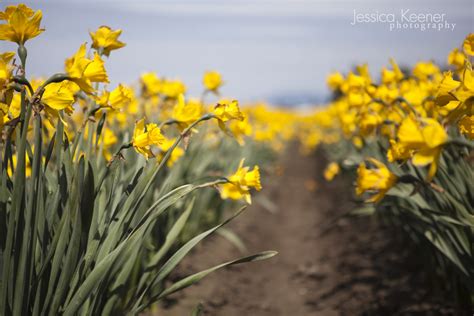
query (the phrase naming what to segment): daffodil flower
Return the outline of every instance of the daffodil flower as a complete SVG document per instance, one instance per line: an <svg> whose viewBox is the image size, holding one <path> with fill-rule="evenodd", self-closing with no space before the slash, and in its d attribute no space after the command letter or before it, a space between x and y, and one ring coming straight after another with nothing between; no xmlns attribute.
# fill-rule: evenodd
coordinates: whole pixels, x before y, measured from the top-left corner
<svg viewBox="0 0 474 316"><path fill-rule="evenodd" d="M74 111L73 104L76 101L74 96L78 89L77 87L73 82L65 81L58 83L52 83L46 86L44 92L42 96L41 101L45 106L45 110L48 115L55 117L60 117L58 113L63 110L70 116Z"/></svg>
<svg viewBox="0 0 474 316"><path fill-rule="evenodd" d="M177 122L180 129L183 130L191 124L196 121L202 116L203 112L203 107L201 103L197 100L191 100L187 102L185 100L184 95L180 94L177 99L177 102L173 109L172 116L173 120Z"/></svg>
<svg viewBox="0 0 474 316"><path fill-rule="evenodd" d="M234 200L245 199L248 204L251 204L251 200L250 189L255 188L259 192L262 188L260 181L260 176L259 167L255 166L253 170L249 172L249 167L243 167L244 159L242 159L236 172L227 178L229 182L221 185L220 190L220 194L223 199L232 199Z"/></svg>
<svg viewBox="0 0 474 316"><path fill-rule="evenodd" d="M390 145L391 145L387 152L387 158L389 162L394 162L400 160L405 160L410 159L413 155L413 150L408 148L404 146L392 139L390 139Z"/></svg>
<svg viewBox="0 0 474 316"><path fill-rule="evenodd" d="M13 97L13 89L9 86L12 81L12 76L13 66L9 63L13 58L15 54L11 52L7 52L0 55L0 106L6 111L5 109L8 109Z"/></svg>
<svg viewBox="0 0 474 316"><path fill-rule="evenodd" d="M219 127L224 131L227 131L225 123L231 120L237 120L241 121L244 120L244 116L239 107L238 101L236 100L229 101L225 100L221 100L215 107L213 113L218 120Z"/></svg>
<svg viewBox="0 0 474 316"><path fill-rule="evenodd" d="M161 84L161 94L162 94L166 97L171 99L175 99L186 92L186 87L183 82L182 82L178 80L163 80Z"/></svg>
<svg viewBox="0 0 474 316"><path fill-rule="evenodd" d="M359 124L360 132L362 136L368 136L372 134L378 126L382 124L383 122L383 118L377 112L373 111L367 111L361 115L359 119Z"/></svg>
<svg viewBox="0 0 474 316"><path fill-rule="evenodd" d="M104 65L104 63L99 54L95 53L93 59L86 58L86 44L82 44L74 56L66 60L65 65L66 70L71 80L77 84L85 93L92 94L96 91L92 86L91 82L104 83L110 83Z"/></svg>
<svg viewBox="0 0 474 316"><path fill-rule="evenodd" d="M412 71L414 76L418 78L420 80L426 80L436 74L440 71L439 69L434 63L430 62L420 62L415 65L415 66Z"/></svg>
<svg viewBox="0 0 474 316"><path fill-rule="evenodd" d="M467 137L472 140L474 140L474 115L469 115L471 116L466 116L461 119L458 124L459 128L459 131Z"/></svg>
<svg viewBox="0 0 474 316"><path fill-rule="evenodd" d="M400 150L412 150L413 154L412 161L414 165L423 166L430 165L428 176L429 181L435 174L437 169L439 157L443 146L448 141L448 136L442 125L434 119L428 118L424 118L417 121L409 116L402 121L397 134L399 142Z"/></svg>
<svg viewBox="0 0 474 316"><path fill-rule="evenodd" d="M474 56L474 33L470 33L466 38L463 43L463 49L466 54L470 56Z"/></svg>
<svg viewBox="0 0 474 316"><path fill-rule="evenodd" d="M155 123L145 124L145 119L141 119L136 123L134 131L133 136L132 144L136 151L141 154L147 159L154 156L153 152L151 150L151 146L157 146L162 144L166 140L162 134L159 127Z"/></svg>
<svg viewBox="0 0 474 316"><path fill-rule="evenodd" d="M447 60L448 64L453 66L457 68L458 69L462 68L464 65L466 58L465 54L460 50L458 48L454 48L449 54Z"/></svg>
<svg viewBox="0 0 474 316"><path fill-rule="evenodd" d="M220 73L216 71L206 71L203 77L203 84L207 90L215 92L223 83L222 78Z"/></svg>
<svg viewBox="0 0 474 316"><path fill-rule="evenodd" d="M395 185L397 181L397 177L381 162L373 158L369 158L368 161L376 168L372 169L367 169L365 162L362 162L359 166L357 171L357 175L356 194L360 196L361 195L366 192L371 192L376 193L366 200L366 202L379 202L385 195L387 191Z"/></svg>
<svg viewBox="0 0 474 316"><path fill-rule="evenodd" d="M336 175L340 172L340 168L338 163L334 162L331 162L331 163L327 165L323 173L323 175L327 182L328 181L332 181Z"/></svg>
<svg viewBox="0 0 474 316"><path fill-rule="evenodd" d="M156 73L152 72L148 72L141 75L140 80L144 94L149 97L150 96L157 95L161 93L162 87L162 80L158 77Z"/></svg>
<svg viewBox="0 0 474 316"><path fill-rule="evenodd" d="M117 111L127 106L132 101L133 97L133 90L119 83L118 87L110 92L104 91L100 97L98 98L97 103L102 107L106 108L110 108Z"/></svg>
<svg viewBox="0 0 474 316"><path fill-rule="evenodd" d="M126 44L118 40L118 38L121 34L123 30L117 29L119 30L113 30L107 26L101 26L94 32L90 32L91 39L93 40L92 47L105 56L109 56L111 51L119 49L125 46Z"/></svg>
<svg viewBox="0 0 474 316"><path fill-rule="evenodd" d="M334 72L329 75L326 80L327 85L333 90L336 90L340 88L344 81L344 79L343 75L339 72Z"/></svg>
<svg viewBox="0 0 474 316"><path fill-rule="evenodd" d="M240 110L239 105L237 100L228 101L226 100L222 100L215 106L214 110L214 114L220 121L225 122L229 121L230 120L237 120L241 121L245 118L243 114Z"/></svg>
<svg viewBox="0 0 474 316"><path fill-rule="evenodd" d="M18 43L19 45L23 45L26 41L35 37L42 33L45 30L40 27L42 16L42 11L40 10L35 11L23 4L16 5L18 6L12 5L6 7L5 11L0 12L0 19L6 22L0 25L0 40L5 40Z"/></svg>

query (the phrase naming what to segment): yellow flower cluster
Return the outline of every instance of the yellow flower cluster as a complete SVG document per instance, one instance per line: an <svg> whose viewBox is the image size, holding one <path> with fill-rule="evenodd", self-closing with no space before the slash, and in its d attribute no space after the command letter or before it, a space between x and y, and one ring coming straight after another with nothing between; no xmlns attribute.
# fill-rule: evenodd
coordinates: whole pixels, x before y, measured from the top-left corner
<svg viewBox="0 0 474 316"><path fill-rule="evenodd" d="M315 142L333 143L345 139L352 141L353 145L360 150L372 143L379 142L384 149L387 162L393 164L409 162L417 167L429 166L426 179L429 181L435 176L444 147L455 139L474 140L474 118L473 114L474 88L474 73L471 61L473 54L474 34L469 34L463 43L462 49L456 48L449 54L447 62L454 69L442 72L439 67L431 62L421 62L415 65L411 71L402 71L394 60L390 61L391 67L382 69L379 84L372 78L366 65L357 67L357 72L350 72L345 76L337 72L328 76L327 81L328 86L341 96L313 116L316 125L314 128ZM379 201L396 182L396 178L383 163L370 157L368 161L374 169L367 169L365 162L361 163L358 170L357 193L360 195L368 191L377 193L368 201ZM326 178L331 179L337 167L329 166Z"/></svg>
<svg viewBox="0 0 474 316"><path fill-rule="evenodd" d="M474 50L474 33L468 36L461 47L453 50L447 58L452 70L443 72L433 62L420 62L410 71L403 71L394 60L390 60L390 66L381 70L379 83L372 77L366 64L345 75L338 72L328 75L327 84L338 96L330 105L303 112L274 108L261 103L242 108L236 100L223 98L213 105L205 102L207 92L220 96L220 89L224 82L220 72L206 71L202 77L203 91L201 98L187 98L185 85L182 81L161 77L153 72L141 74L138 87L121 84L110 90L108 86L109 80L103 57L126 45L119 40L122 30L114 30L107 26L102 26L90 33L92 43L90 47L83 43L74 55L65 61L65 73L54 75L47 79L19 79L13 76L13 52L0 53L0 128L18 123L21 112L20 94L15 92L19 84L26 85L30 101L35 104L35 111L43 113L48 120L44 123L46 136L51 137L55 132L56 119L62 121L70 141L77 143L92 142L93 127L102 119L102 132L95 141L106 159L113 159L115 150L132 147L147 159L154 157L171 167L183 155L189 138L198 132L200 122L214 119L218 124L207 126L202 141L211 140L222 130L243 146L247 140L264 144L278 152L295 139L299 140L302 153L309 153L320 143L336 143L344 139L351 141L355 147L362 150L367 144L380 141L385 145L387 163L411 162L414 166L429 166L427 180L435 176L443 149L456 135L470 139L474 138L472 105L474 92L474 74L471 62ZM0 40L14 41L24 48L24 43L45 31L40 26L42 14L23 5L7 7L0 15ZM385 192L394 181L381 164L372 159L367 162L378 171L372 172L363 162L359 169L358 193L369 191ZM223 198L241 197L250 200L246 192L251 188L261 188L244 177L249 171L241 166L220 193ZM339 171L339 165L333 163L328 166L324 176L330 181ZM135 128L131 138L127 129L134 124ZM378 174L382 181L372 181ZM176 145L183 139L184 145ZM378 201L382 195L375 195ZM148 119L156 121L147 123Z"/></svg>
<svg viewBox="0 0 474 316"><path fill-rule="evenodd" d="M132 147L147 160L155 158L158 163L164 162L171 168L184 154L191 135L198 133L198 126L202 121L213 120L219 124L204 127L206 133L198 141L208 141L216 136L221 130L234 137L242 146L249 137L271 142L282 125L277 128L269 120L269 115L260 113L267 110L262 107L258 110L241 110L238 101L223 99L215 104L206 104L204 98L208 92L220 95L219 89L224 84L221 74L216 71L205 72L202 81L204 92L201 99L185 97L186 87L182 81L160 77L154 72L144 73L139 80L139 89L122 83L109 90L109 79L104 56L109 57L112 52L127 45L119 40L122 30L114 30L107 26L101 26L90 34L92 45L82 44L75 54L65 60L65 72L46 78L27 78L24 60L20 55L21 65L13 65L15 53L7 52L0 54L0 129L10 135L15 131L26 108L45 118L43 128L43 139L50 139L57 131L57 126L60 121L73 148L73 159L99 151L109 163L122 156L121 151ZM24 4L8 6L0 15L0 39L17 43L21 49L19 54L26 58L25 42L40 35L44 30L41 26L42 11L35 11ZM229 177L227 182L222 185L221 196L225 199L244 199L250 203L250 192L252 188L261 189L258 165L250 172L242 161L237 172ZM14 152L9 175L14 173L16 157ZM20 67L20 77L14 75L14 67ZM33 131L29 128L27 138L32 138ZM27 165L26 175L31 174L31 166ZM134 125L133 134L128 128ZM156 122L148 122L149 118ZM25 98L20 97L25 92Z"/></svg>

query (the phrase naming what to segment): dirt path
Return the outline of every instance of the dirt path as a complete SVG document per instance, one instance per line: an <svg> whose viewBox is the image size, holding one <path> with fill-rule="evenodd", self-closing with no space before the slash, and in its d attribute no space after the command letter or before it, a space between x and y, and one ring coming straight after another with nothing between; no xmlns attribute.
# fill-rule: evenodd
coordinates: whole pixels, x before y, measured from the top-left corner
<svg viewBox="0 0 474 316"><path fill-rule="evenodd" d="M436 296L423 289L424 279L419 272L423 267L407 259L406 249L392 239L385 230L368 218L339 218L330 230L326 229L331 221L352 208L351 195L343 192L351 192L348 181L341 179L326 184L321 175L325 162L320 158L287 154L281 161L285 171L282 176L267 177L264 194L279 207L278 212L273 214L255 204L229 227L244 240L250 253L266 250L277 250L279 255L267 261L233 267L213 274L198 284L172 297L161 314L174 316L190 315L190 310L201 301L205 315L223 315L227 316L248 315L382 315L427 313L431 315L449 314L451 310L444 306L447 302L437 303ZM180 269L180 274L186 275L241 255L237 249L226 240L218 236L206 242L184 262ZM414 271L407 276L407 271Z"/></svg>

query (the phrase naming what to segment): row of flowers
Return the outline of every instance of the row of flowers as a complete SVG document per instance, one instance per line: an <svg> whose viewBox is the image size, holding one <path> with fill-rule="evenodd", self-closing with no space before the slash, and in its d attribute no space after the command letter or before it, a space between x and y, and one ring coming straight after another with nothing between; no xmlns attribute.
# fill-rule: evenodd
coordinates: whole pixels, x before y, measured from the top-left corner
<svg viewBox="0 0 474 316"><path fill-rule="evenodd" d="M313 135L314 141L308 145L322 144L330 160L324 172L326 180L331 181L341 172L354 178L355 193L359 200L365 200L365 205L355 209L354 213L381 217L402 231L427 255L423 258L430 270L441 276L442 287L448 290L463 309L471 305L473 301L474 251L474 197L472 193L474 178L473 156L474 152L474 72L471 59L474 55L474 34L469 34L460 47L452 50L448 56L446 69L430 61L417 63L412 69L399 67L394 60L390 60L390 66L381 70L380 79L376 80L371 76L367 65L362 65L345 75L337 72L328 76L327 83L334 93L334 101L309 117L310 123L305 127L306 135Z"/></svg>

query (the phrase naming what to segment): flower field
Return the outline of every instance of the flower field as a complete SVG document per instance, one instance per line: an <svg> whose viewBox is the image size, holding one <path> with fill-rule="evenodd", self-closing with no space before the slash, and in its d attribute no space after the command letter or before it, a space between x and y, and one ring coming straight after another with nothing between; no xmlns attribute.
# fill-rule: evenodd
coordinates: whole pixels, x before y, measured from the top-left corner
<svg viewBox="0 0 474 316"><path fill-rule="evenodd" d="M281 206L266 191L267 185L292 194L302 190L311 196L322 185L313 180L301 181L293 187L277 179L286 172L281 166L281 159L291 153L308 164L322 155L327 161L322 172L326 182L341 181L354 186L342 185L333 194L351 197L353 203L345 209L344 217L363 216L364 222L370 217L401 233L420 254L429 274L441 282L458 310L470 309L474 301L474 113L474 73L471 62L474 55L474 34L470 34L446 57L447 67L429 61L416 63L411 69L401 67L392 59L380 73L380 80L372 77L366 64L346 73L338 72L328 75L327 82L332 94L332 102L301 111L264 104L243 104L222 94L226 74L208 70L202 77L202 94L190 96L184 82L163 77L152 71L143 73L128 83L112 84L106 66L117 50L126 50L128 45L121 40L122 30L102 26L91 32L89 43L79 43L64 60L64 71L40 77L29 76L28 65L42 62L28 57L28 45L33 41L40 41L49 21L42 19L42 11L20 4L2 7L0 14L0 40L15 43L18 51L0 51L0 315L131 315L160 312L164 302L218 270L232 266L260 261L259 266L270 267L279 256L277 244L250 253L240 235L227 227L250 215L255 205L292 215L292 204ZM222 237L241 252L230 259L183 275L178 267L191 256L204 256L205 238ZM280 230L262 221L254 223L256 230ZM254 264L241 265L251 272ZM227 285L224 278L218 282L223 288ZM200 314L198 308L188 313ZM291 230L283 238L291 238Z"/></svg>

